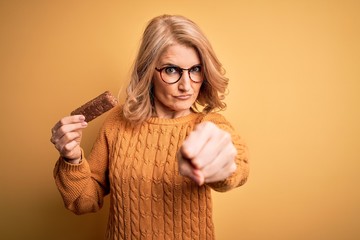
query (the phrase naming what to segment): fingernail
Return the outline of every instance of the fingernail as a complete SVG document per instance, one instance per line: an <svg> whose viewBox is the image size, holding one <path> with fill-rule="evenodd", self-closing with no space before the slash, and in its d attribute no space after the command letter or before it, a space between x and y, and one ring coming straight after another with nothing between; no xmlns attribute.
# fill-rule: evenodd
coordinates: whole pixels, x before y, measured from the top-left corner
<svg viewBox="0 0 360 240"><path fill-rule="evenodd" d="M89 124L86 122L82 122L82 126L87 126Z"/></svg>
<svg viewBox="0 0 360 240"><path fill-rule="evenodd" d="M78 118L81 120L85 120L85 116L82 115Z"/></svg>

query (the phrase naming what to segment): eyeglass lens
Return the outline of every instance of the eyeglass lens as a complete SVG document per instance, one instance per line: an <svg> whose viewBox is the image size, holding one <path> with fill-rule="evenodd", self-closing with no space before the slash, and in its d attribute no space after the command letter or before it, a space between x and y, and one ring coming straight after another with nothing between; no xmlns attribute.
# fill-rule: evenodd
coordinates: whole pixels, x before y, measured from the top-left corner
<svg viewBox="0 0 360 240"><path fill-rule="evenodd" d="M184 71L187 71L190 79L195 82L200 82L203 80L203 76L201 66L197 65L192 67L188 69L183 69L179 67L175 66L169 66L158 70L161 74L162 80L168 83L174 83L180 80Z"/></svg>

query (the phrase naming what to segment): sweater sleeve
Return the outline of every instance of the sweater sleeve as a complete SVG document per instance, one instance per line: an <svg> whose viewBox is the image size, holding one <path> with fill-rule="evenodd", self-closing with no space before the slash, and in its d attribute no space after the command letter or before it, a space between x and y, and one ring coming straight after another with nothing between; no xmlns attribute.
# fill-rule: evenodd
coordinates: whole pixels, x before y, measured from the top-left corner
<svg viewBox="0 0 360 240"><path fill-rule="evenodd" d="M103 126L94 144L88 159L84 157L84 153L82 149L82 162L79 164L70 164L60 157L57 162L54 169L54 176L55 182L64 202L66 208L77 214L81 214L98 211L102 207L104 196L109 193L108 166L108 143L106 135L106 128Z"/></svg>
<svg viewBox="0 0 360 240"><path fill-rule="evenodd" d="M235 160L237 167L236 171L230 176L222 181L215 182L206 184L216 191L221 192L225 192L242 185L247 181L249 172L248 149L244 141L236 132L230 123L221 115L217 113L212 113L205 117L202 121L210 121L216 124L220 128L225 131L230 132L232 139L234 145L237 150L237 154Z"/></svg>

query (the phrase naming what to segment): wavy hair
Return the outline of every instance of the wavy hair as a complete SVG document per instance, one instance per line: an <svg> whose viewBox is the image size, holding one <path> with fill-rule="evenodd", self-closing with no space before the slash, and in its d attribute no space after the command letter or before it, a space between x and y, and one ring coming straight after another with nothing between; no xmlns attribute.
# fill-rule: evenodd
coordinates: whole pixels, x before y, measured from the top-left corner
<svg viewBox="0 0 360 240"><path fill-rule="evenodd" d="M224 99L228 84L228 79L225 75L225 71L215 54L210 43L196 23L182 16L176 15L162 15L152 19L145 29L137 56L133 65L130 82L127 88L127 96L122 111L124 116L129 122L136 123L140 123L153 116L155 112L153 103L152 82L156 65L161 55L166 51L168 47L175 44L179 44L194 48L199 55L204 71L204 75L205 79L202 84L197 100L192 107L194 111L206 113L215 110L223 110L226 106Z"/></svg>

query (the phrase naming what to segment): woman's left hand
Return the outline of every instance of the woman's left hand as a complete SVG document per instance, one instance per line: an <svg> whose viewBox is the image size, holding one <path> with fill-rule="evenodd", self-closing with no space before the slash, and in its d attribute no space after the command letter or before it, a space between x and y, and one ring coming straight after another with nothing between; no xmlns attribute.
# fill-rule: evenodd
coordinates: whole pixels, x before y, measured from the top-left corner
<svg viewBox="0 0 360 240"><path fill-rule="evenodd" d="M235 171L237 167L235 162L235 158L237 151L232 142L231 135L227 132L221 129L211 122L204 122L197 125L195 128L184 141L178 153L178 157L179 171L182 175L190 178L200 185L207 183L215 182L223 180L230 176Z"/></svg>

